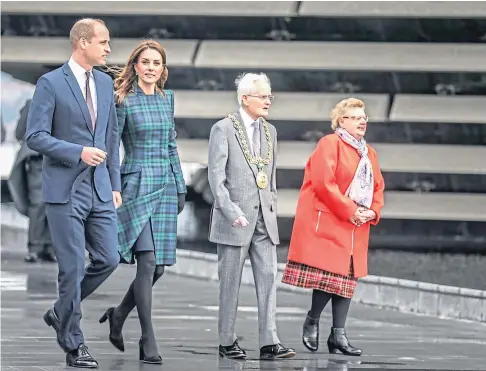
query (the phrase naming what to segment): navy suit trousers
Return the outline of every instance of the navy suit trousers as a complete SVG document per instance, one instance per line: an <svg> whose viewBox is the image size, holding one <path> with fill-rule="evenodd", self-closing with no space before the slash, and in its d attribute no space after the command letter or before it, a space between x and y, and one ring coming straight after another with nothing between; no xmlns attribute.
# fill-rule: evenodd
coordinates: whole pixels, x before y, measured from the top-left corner
<svg viewBox="0 0 486 371"><path fill-rule="evenodd" d="M116 210L112 200L104 202L99 198L93 183L93 168L88 168L78 178L73 189L70 201L64 204L46 203L46 212L59 269L58 280L59 297L53 306L60 321L60 331L58 335L58 341L66 352L76 349L84 342L83 334L80 327L81 314L81 301L95 291L109 276L116 268L119 262L119 256L117 246L117 223ZM85 268L85 248L89 253L90 261Z"/></svg>

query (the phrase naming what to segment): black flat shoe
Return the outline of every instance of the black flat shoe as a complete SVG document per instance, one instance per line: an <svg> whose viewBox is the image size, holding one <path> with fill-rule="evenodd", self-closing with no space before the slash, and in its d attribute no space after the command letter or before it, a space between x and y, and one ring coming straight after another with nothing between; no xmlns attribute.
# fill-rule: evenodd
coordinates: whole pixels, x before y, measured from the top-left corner
<svg viewBox="0 0 486 371"><path fill-rule="evenodd" d="M220 357L231 359L246 359L247 357L246 353L239 345L237 341L235 341L232 345L228 346L225 346L219 345L219 353Z"/></svg>
<svg viewBox="0 0 486 371"><path fill-rule="evenodd" d="M104 323L107 319L109 323L110 334L109 332L109 340L113 346L122 352L125 350L123 337L121 333L119 337L114 336L112 331L116 328L113 317L114 311L114 307L111 307L107 309L107 310L100 319L98 323Z"/></svg>
<svg viewBox="0 0 486 371"><path fill-rule="evenodd" d="M98 368L98 363L90 354L86 345L81 344L78 349L71 351L66 353L66 362L67 366L79 368Z"/></svg>
<svg viewBox="0 0 486 371"><path fill-rule="evenodd" d="M140 339L139 342L139 360L143 361L143 363L152 364L162 364L162 358L160 355L147 357L145 355L143 347L142 339Z"/></svg>
<svg viewBox="0 0 486 371"><path fill-rule="evenodd" d="M271 360L289 358L295 357L296 353L294 349L285 347L281 344L271 345L265 346L260 349L260 360Z"/></svg>
<svg viewBox="0 0 486 371"><path fill-rule="evenodd" d="M352 346L349 342L347 338L346 333L344 328L332 328L331 333L327 341L329 353L336 354L339 350L343 355L352 356L361 356L363 350Z"/></svg>

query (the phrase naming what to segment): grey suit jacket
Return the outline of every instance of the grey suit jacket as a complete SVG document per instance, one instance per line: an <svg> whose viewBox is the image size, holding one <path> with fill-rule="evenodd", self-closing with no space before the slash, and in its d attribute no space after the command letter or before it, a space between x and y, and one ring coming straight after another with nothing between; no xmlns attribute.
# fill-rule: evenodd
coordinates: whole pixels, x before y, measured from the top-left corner
<svg viewBox="0 0 486 371"><path fill-rule="evenodd" d="M280 243L278 229L276 212L277 206L276 173L277 135L275 127L269 124L269 128L273 145L273 159L264 169L269 178L269 186L261 191L256 183L257 166L249 163L243 153L241 141L234 124L229 118L224 118L213 125L210 133L208 157L208 178L214 201L211 212L209 238L211 242L228 245L243 246L250 243L255 229L260 205L270 240L276 245ZM261 131L261 156L266 159L268 151L268 146L263 127ZM249 225L245 227L232 225L236 219L243 215L247 218ZM238 112L234 114L243 126L243 121ZM243 130L246 136L246 130Z"/></svg>

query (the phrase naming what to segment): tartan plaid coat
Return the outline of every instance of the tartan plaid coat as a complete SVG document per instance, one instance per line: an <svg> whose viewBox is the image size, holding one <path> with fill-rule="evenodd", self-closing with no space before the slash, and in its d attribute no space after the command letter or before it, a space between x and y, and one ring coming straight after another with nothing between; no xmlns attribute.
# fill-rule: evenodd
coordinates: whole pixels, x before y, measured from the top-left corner
<svg viewBox="0 0 486 371"><path fill-rule="evenodd" d="M174 96L172 90L165 90L165 97L159 94L147 95L135 84L134 91L128 94L121 104L117 105L117 114L120 132L125 154L120 170L121 176L123 205L117 209L118 217L118 236L119 250L123 263L134 264L132 247L146 224L151 219L157 265L174 265L176 260L178 202L178 193L187 193L179 158L175 138L174 111Z"/></svg>

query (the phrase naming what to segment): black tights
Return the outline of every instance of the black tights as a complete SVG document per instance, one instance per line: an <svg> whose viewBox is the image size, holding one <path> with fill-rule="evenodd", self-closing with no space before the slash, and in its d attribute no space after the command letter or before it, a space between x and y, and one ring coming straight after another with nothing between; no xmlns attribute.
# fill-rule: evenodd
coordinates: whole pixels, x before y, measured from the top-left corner
<svg viewBox="0 0 486 371"><path fill-rule="evenodd" d="M328 302L332 299L333 328L344 328L346 321L351 301L351 298L345 298L341 296L335 294L331 294L323 291L314 289L312 296L312 303L311 308L309 312L309 317L316 319L320 318L322 312Z"/></svg>
<svg viewBox="0 0 486 371"><path fill-rule="evenodd" d="M137 269L136 276L119 306L115 308L114 315L116 323L119 324L118 328L121 333L123 324L126 319L136 305L141 326L144 351L147 356L157 356L158 352L154 330L153 330L151 313L152 307L152 287L155 283L164 273L164 265L156 265L156 263L154 251L142 251L136 253L137 265Z"/></svg>

